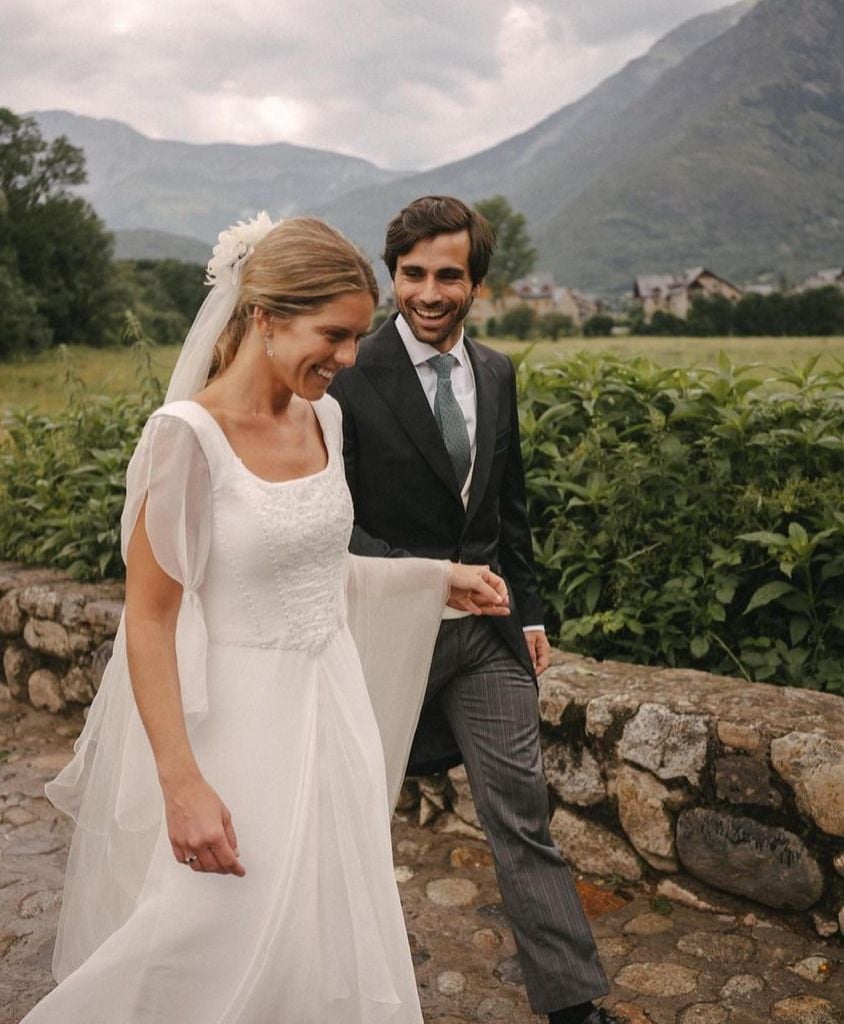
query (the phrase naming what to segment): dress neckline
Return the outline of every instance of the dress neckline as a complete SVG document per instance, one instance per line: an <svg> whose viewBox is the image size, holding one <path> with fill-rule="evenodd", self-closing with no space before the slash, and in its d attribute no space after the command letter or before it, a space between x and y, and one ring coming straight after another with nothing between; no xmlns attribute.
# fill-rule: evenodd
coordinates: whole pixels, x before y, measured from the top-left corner
<svg viewBox="0 0 844 1024"><path fill-rule="evenodd" d="M323 468L313 473L281 480L268 480L249 469L234 449L229 439L218 420L205 406L193 399L187 399L191 404L199 408L206 418L210 421L222 442L225 449L241 468L246 476L262 485L272 487L278 487L317 479L327 473L331 467L333 459L331 446L328 444L326 426L320 413L319 406L322 399L317 402L307 401L313 412L326 454L326 463Z"/></svg>

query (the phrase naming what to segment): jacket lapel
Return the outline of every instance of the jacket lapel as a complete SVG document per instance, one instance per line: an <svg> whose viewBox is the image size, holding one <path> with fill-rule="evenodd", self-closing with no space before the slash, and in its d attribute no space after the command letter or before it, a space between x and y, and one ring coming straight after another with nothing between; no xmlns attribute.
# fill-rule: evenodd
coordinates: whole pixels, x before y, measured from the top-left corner
<svg viewBox="0 0 844 1024"><path fill-rule="evenodd" d="M495 400L496 382L494 373L483 351L466 337L464 343L471 361L475 380L477 420L476 447L475 461L470 488L467 512L467 522L474 515L485 492L492 465L496 432L496 404Z"/></svg>
<svg viewBox="0 0 844 1024"><path fill-rule="evenodd" d="M416 372L392 320L385 323L369 340L366 360L361 363L360 367L389 408L423 458L460 502L460 496L454 469Z"/></svg>

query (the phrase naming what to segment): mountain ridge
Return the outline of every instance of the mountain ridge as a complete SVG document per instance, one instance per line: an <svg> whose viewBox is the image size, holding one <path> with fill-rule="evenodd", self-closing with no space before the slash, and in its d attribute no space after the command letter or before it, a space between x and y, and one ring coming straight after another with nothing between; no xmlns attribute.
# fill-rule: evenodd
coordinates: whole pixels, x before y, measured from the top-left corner
<svg viewBox="0 0 844 1024"><path fill-rule="evenodd" d="M451 193L471 202L501 192L526 216L539 254L537 269L553 273L559 283L605 294L629 289L635 275L702 263L736 282L783 272L797 279L820 266L842 263L840 236L844 211L844 187L837 171L844 145L844 11L841 0L744 0L685 22L594 89L520 133L470 157L418 173L385 171L358 159L279 143L269 147L239 147L228 144L153 143L166 158L152 174L134 149L144 137L130 129L92 147L94 172L87 196L111 228L151 228L211 241L221 226L266 207L274 216L313 212L336 224L377 262L386 222L400 207L420 194Z"/></svg>

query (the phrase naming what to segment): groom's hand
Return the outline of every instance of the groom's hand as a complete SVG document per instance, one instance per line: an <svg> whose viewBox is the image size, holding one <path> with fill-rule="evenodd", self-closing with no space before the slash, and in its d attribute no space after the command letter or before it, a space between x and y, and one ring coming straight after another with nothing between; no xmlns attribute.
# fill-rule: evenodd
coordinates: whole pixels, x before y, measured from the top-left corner
<svg viewBox="0 0 844 1024"><path fill-rule="evenodd" d="M447 603L450 607L476 615L492 615L496 616L509 615L509 595L504 580L486 566L451 563L451 589Z"/></svg>
<svg viewBox="0 0 844 1024"><path fill-rule="evenodd" d="M550 645L546 633L542 630L525 630L524 635L527 646L536 675L540 675L548 667L550 658Z"/></svg>

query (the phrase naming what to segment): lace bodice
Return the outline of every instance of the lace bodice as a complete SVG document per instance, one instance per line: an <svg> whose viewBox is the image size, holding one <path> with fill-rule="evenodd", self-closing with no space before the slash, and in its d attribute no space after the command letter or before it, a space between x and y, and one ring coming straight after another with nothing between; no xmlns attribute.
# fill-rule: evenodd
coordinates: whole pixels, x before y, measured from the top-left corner
<svg viewBox="0 0 844 1024"><path fill-rule="evenodd" d="M184 444L198 446L207 465L207 500L197 499L197 509L186 508L186 520L203 513L211 519L205 566L196 590L202 609L210 643L318 652L345 622L344 566L352 524L353 509L343 470L340 409L331 397L313 403L329 456L324 470L307 477L281 482L268 482L251 473L235 454L218 423L203 407L192 401L169 403L154 418L178 419L169 432L190 430L192 435Z"/></svg>

